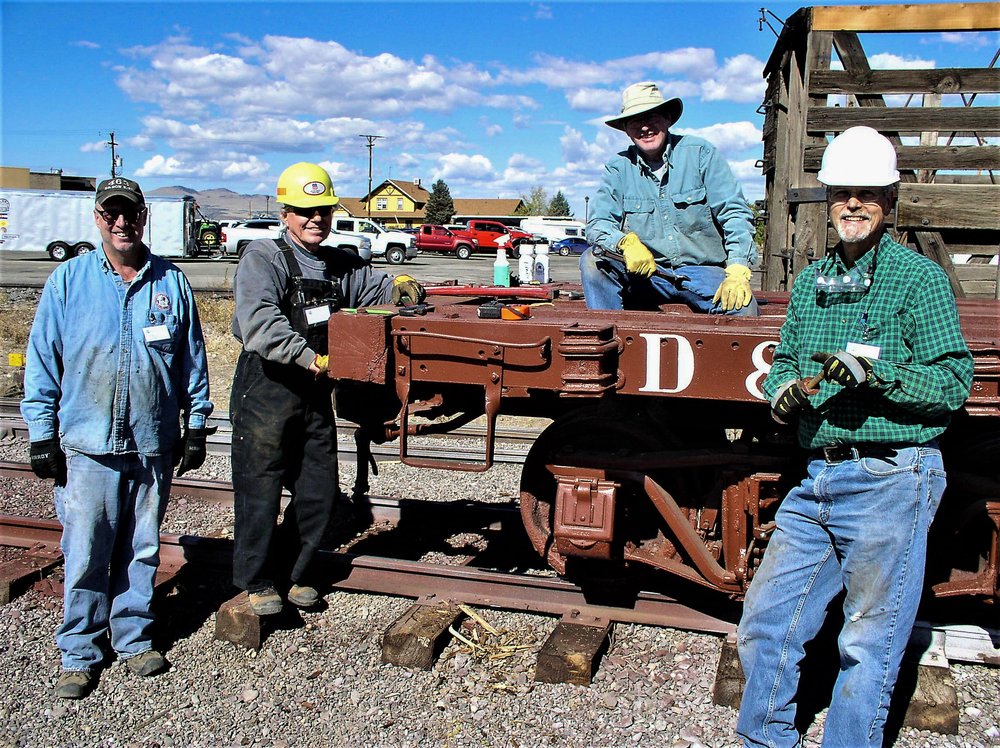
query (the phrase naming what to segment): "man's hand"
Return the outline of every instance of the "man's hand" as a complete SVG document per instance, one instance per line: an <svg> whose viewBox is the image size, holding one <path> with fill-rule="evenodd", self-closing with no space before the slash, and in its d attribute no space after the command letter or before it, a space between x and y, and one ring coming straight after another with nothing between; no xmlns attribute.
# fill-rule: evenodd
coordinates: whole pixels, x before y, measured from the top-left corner
<svg viewBox="0 0 1000 748"><path fill-rule="evenodd" d="M634 232L630 232L619 241L618 246L624 258L627 271L644 278L650 277L656 270L657 266L653 255Z"/></svg>
<svg viewBox="0 0 1000 748"><path fill-rule="evenodd" d="M713 303L721 303L721 308L725 311L740 309L748 305L752 299L752 293L750 285L751 271L746 265L734 264L726 267L725 272L726 277L719 286L713 298Z"/></svg>
<svg viewBox="0 0 1000 748"><path fill-rule="evenodd" d="M30 461L32 470L37 477L43 479L54 479L57 486L64 486L66 482L66 459L57 438L51 438L30 443Z"/></svg>
<svg viewBox="0 0 1000 748"><path fill-rule="evenodd" d="M772 418L777 422L783 425L788 425L792 419L808 402L809 395L817 393L817 389L810 390L804 379L789 381L778 390L771 402Z"/></svg>
<svg viewBox="0 0 1000 748"><path fill-rule="evenodd" d="M393 278L392 297L392 303L398 306L408 306L421 303L425 298L426 294L422 286L414 279L408 275L400 275Z"/></svg>
<svg viewBox="0 0 1000 748"><path fill-rule="evenodd" d="M188 429L182 438L180 452L181 456L179 466L176 473L176 477L181 477L184 473L198 469L204 462L206 455L206 439L209 434L214 433L216 429L212 428Z"/></svg>
<svg viewBox="0 0 1000 748"><path fill-rule="evenodd" d="M853 388L870 381L873 368L871 360L867 358L850 354L843 350L835 353L819 352L812 355L811 359L823 365L822 371L825 379L837 382L847 388Z"/></svg>

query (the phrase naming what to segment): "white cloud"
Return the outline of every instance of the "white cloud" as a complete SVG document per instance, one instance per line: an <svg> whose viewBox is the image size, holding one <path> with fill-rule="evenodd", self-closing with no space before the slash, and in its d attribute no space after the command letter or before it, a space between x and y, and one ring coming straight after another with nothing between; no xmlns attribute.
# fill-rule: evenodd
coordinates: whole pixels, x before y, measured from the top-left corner
<svg viewBox="0 0 1000 748"><path fill-rule="evenodd" d="M764 63L751 55L741 54L726 60L722 68L714 72L702 85L702 96L707 101L723 100L750 103L761 101L766 91L766 82L763 78Z"/></svg>
<svg viewBox="0 0 1000 748"><path fill-rule="evenodd" d="M85 153L92 152L99 152L104 150L108 147L107 142L102 140L83 144L80 147L80 151Z"/></svg>
<svg viewBox="0 0 1000 748"><path fill-rule="evenodd" d="M703 137L717 147L727 157L739 154L750 148L762 148L762 131L749 121L718 123L702 128L672 128L677 134L688 134Z"/></svg>
<svg viewBox="0 0 1000 748"><path fill-rule="evenodd" d="M86 40L79 40L69 43L73 46L82 48L87 49L100 49L102 45Z"/></svg>
<svg viewBox="0 0 1000 748"><path fill-rule="evenodd" d="M469 155L454 153L441 155L438 161L439 172L434 179L441 178L447 181L451 179L466 180L493 179L495 175L491 161L483 155Z"/></svg>
<svg viewBox="0 0 1000 748"><path fill-rule="evenodd" d="M196 157L186 157L185 155L165 156L158 154L144 162L143 166L135 171L135 177L184 177L235 180L250 178L261 178L268 173L268 165L255 157L251 157L242 161L230 160L207 160Z"/></svg>

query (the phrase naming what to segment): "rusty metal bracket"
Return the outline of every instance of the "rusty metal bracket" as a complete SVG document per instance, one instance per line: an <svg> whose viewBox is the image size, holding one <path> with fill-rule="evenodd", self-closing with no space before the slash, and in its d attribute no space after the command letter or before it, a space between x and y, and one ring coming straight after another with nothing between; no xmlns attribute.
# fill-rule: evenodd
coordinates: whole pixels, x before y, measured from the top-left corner
<svg viewBox="0 0 1000 748"><path fill-rule="evenodd" d="M400 459L403 464L416 467L485 472L493 465L496 418L499 413L502 399L504 361L507 349L540 349L540 357L544 357L550 346L551 338L546 336L535 342L519 343L490 340L422 331L394 330L390 333L398 342L399 354L396 367L396 383L397 395L402 405L400 413ZM412 382L412 353L408 349L408 340L415 337L428 338L473 344L488 348L489 354L485 362L488 369L488 380L484 387L484 412L486 417L485 454L483 463L411 456L409 452L409 437L412 432L409 420L410 412L410 394Z"/></svg>

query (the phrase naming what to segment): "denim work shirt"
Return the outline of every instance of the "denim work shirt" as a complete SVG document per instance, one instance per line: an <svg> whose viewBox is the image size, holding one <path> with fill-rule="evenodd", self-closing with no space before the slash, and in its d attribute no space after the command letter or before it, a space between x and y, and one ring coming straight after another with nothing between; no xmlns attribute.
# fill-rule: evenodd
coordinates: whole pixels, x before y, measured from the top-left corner
<svg viewBox="0 0 1000 748"><path fill-rule="evenodd" d="M664 159L667 168L661 181L648 167L634 145L607 162L586 231L588 243L613 251L626 233L634 232L653 254L659 264L673 268L688 265L712 265L722 267L737 263L751 268L758 258L753 238L752 213L726 161L708 141L697 137L669 134Z"/></svg>
<svg viewBox="0 0 1000 748"><path fill-rule="evenodd" d="M53 438L57 433L64 449L96 455L139 453L150 456L170 454L179 439L181 411L185 411L189 428L204 428L211 410L205 345L192 290L184 274L173 264L147 252L147 262L128 286L113 270L102 247L58 266L46 281L29 338L24 398L20 406L32 441Z"/></svg>

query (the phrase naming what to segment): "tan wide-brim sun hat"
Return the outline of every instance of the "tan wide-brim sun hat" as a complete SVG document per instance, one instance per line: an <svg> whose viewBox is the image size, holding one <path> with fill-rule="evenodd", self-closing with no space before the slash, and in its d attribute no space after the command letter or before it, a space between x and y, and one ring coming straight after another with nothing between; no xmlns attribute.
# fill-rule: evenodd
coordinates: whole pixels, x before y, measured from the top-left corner
<svg viewBox="0 0 1000 748"><path fill-rule="evenodd" d="M642 114L658 110L669 120L671 125L677 122L683 111L683 104L680 98L665 99L662 93L656 84L652 82L641 82L628 86L623 92L621 114L605 121L608 126L624 131L629 118Z"/></svg>

